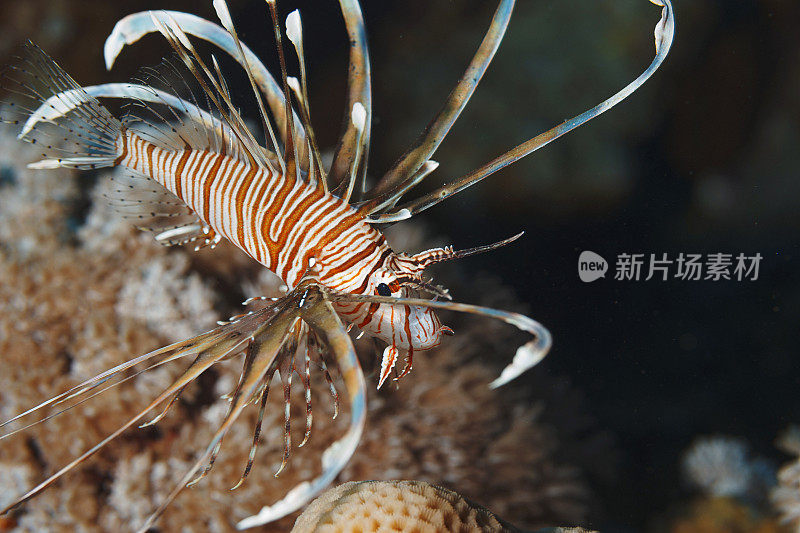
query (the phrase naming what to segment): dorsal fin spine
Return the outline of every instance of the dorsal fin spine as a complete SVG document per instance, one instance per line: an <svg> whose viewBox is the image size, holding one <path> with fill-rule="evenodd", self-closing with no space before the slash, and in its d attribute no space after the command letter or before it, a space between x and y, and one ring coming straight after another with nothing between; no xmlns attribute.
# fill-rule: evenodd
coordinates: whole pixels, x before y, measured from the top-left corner
<svg viewBox="0 0 800 533"><path fill-rule="evenodd" d="M280 26L277 11L277 7L274 0L266 0L273 23L277 48L281 70L285 103L286 123L286 144L285 148L286 174L289 179L294 180L298 179L299 173L297 166L297 155L295 149L292 118L292 98L288 83L288 78L285 57L282 42Z"/></svg>
<svg viewBox="0 0 800 533"><path fill-rule="evenodd" d="M236 32L225 0L214 0L213 4L223 26L229 33L233 39L246 72L259 108L260 115L264 129L269 135L280 165L285 172L286 167L284 159L280 155L279 146L271 123L268 117L266 109L259 89L255 81L250 64L245 54L241 43ZM288 120L289 124L293 124L291 115Z"/></svg>
<svg viewBox="0 0 800 533"><path fill-rule="evenodd" d="M291 88L295 91L299 104L300 114L307 136L307 141L309 148L309 176L321 183L321 188L327 193L327 178L313 128L311 123L309 97L308 99L306 65L304 53L301 16L299 10L295 10L286 17L286 34L293 45L297 54L300 67L300 83L298 88L296 83L291 83L294 78L287 79Z"/></svg>
<svg viewBox="0 0 800 533"><path fill-rule="evenodd" d="M177 53L198 82L206 95L214 104L219 112L231 127L232 131L249 153L248 156L260 165L271 169L272 166L246 126L242 118L231 101L227 96L221 86L192 46L187 36L168 14L164 14L166 24L153 12L152 19L154 24ZM208 82L213 86L214 90L209 87Z"/></svg>

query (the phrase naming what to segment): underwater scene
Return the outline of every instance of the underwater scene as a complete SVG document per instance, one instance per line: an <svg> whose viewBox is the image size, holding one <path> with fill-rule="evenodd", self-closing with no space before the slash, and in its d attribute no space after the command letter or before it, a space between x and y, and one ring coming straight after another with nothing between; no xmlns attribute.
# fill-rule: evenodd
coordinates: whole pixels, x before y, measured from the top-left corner
<svg viewBox="0 0 800 533"><path fill-rule="evenodd" d="M448 532L485 531L664 533L800 532L800 365L800 175L800 4L778 0L527 0L523 1L319 0L3 0L0 7L0 532L235 532Z"/></svg>

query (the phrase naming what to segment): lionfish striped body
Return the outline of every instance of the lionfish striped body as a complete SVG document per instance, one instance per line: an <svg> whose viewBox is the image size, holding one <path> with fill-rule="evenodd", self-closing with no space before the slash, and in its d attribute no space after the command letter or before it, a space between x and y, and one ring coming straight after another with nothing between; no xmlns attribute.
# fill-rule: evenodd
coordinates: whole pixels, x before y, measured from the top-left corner
<svg viewBox="0 0 800 533"><path fill-rule="evenodd" d="M397 206L398 202L439 165L430 159L466 104L497 50L510 18L514 0L501 0L485 37L454 91L414 145L367 191L365 175L371 124L370 67L361 12L356 0L339 0L351 44L346 125L329 168L324 168L310 120L299 12L287 16L286 33L299 57L300 81L287 75L275 0L267 0L277 43L282 83L278 84L255 54L238 39L225 0L212 0L222 26L181 12L142 12L121 19L106 42L105 57L109 69L122 49L148 33L159 32L172 47L179 61L151 71L153 81L81 87L35 44L2 81L9 93L26 103L2 110L2 122L23 125L18 138L42 146L44 159L28 165L34 168L117 168L121 183L118 207L141 227L152 230L161 244L216 245L223 237L282 278L290 291L281 298L261 299L261 304L208 332L137 357L104 372L0 424L0 429L56 407L61 410L0 436L0 440L55 416L140 373L179 360L192 360L183 373L139 414L8 506L0 514L33 497L154 411L158 413L145 426L158 422L189 384L218 362L243 354L243 369L225 417L208 446L140 531L146 531L182 488L202 478L212 466L227 430L250 403L261 404L253 442L241 483L253 464L270 383L277 372L281 377L285 399L284 468L290 453L290 398L292 373L301 374L307 406L305 442L311 431L310 361L315 358L339 401L325 363L335 362L347 393L350 419L349 430L323 453L321 475L292 489L285 498L238 525L245 528L269 522L299 509L333 480L354 452L365 424L365 379L348 333L353 326L386 342L378 385L382 385L404 356L406 363L398 378L410 371L413 352L437 346L443 333L452 334L433 311L438 309L466 312L500 319L534 335L490 386L501 386L541 360L550 348L550 334L540 324L523 315L449 301L448 291L423 278L424 269L432 263L484 252L516 240L521 234L494 244L461 251L446 246L411 255L392 251L378 227L407 219L461 191L604 112L634 92L661 64L671 46L674 24L670 0L650 0L664 8L656 30L656 58L634 82L594 108L522 144L472 172L417 199ZM215 58L210 68L193 47L189 35L211 42L243 65L256 100L266 142L260 143L237 111ZM117 120L97 98L118 98L131 103L134 111ZM434 296L431 300L414 297L418 292ZM199 86L200 99L189 86Z"/></svg>
<svg viewBox="0 0 800 533"><path fill-rule="evenodd" d="M302 179L292 179L279 172L221 153L187 147L182 150L164 149L125 129L116 140L118 156L113 163L152 178L183 201L207 224L204 242L213 242L224 237L276 274L292 289L312 267L320 283L339 292L354 294L377 294L377 286L382 283L400 293L397 275L418 278L426 263L421 260L395 254L379 231L365 221L365 217L344 200ZM344 320L388 342L390 351L426 350L439 344L442 324L430 309L407 306L382 306L377 303L339 303L334 306ZM382 383L391 368L385 365ZM436 251L428 251L424 257L432 258Z"/></svg>

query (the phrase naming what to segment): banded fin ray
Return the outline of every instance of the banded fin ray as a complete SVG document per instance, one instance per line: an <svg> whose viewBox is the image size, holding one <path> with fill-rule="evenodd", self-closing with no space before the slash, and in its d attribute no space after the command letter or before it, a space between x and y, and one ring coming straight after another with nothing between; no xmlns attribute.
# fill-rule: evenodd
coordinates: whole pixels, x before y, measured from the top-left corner
<svg viewBox="0 0 800 533"><path fill-rule="evenodd" d="M154 12L147 11L131 14L119 20L105 42L104 51L106 67L110 70L124 47L135 43L147 34L158 32L159 28L153 19L153 15L160 18L170 17L185 33L211 43L224 51L244 67L243 60L232 35L222 27L212 22L192 14L182 12L165 10ZM282 89L261 61L245 43L241 42L244 57L251 70L255 82L264 95L279 134L283 137L286 131L285 100ZM293 111L294 132L301 168L307 168L308 152L305 129L297 113Z"/></svg>
<svg viewBox="0 0 800 533"><path fill-rule="evenodd" d="M345 385L350 411L350 423L345 434L329 446L322 456L322 472L314 479L302 482L288 491L282 499L261 509L257 514L244 519L237 524L237 528L242 529L259 526L286 516L303 507L327 487L343 469L358 446L366 420L366 382L352 342L338 315L334 310L325 288L315 284L309 284L304 294L301 305L303 309L302 318L317 338L326 348L336 362Z"/></svg>
<svg viewBox="0 0 800 533"><path fill-rule="evenodd" d="M242 161L248 161L247 148L239 140L229 124L213 109L207 110L199 102L198 93L202 94L189 71L178 57L164 59L158 66L141 68L135 79L137 91L127 91L123 124L144 139L168 150L181 151L186 149L203 150L226 154Z"/></svg>
<svg viewBox="0 0 800 533"><path fill-rule="evenodd" d="M356 0L338 0L350 42L350 49L348 75L348 92L344 118L343 132L337 145L329 174L329 186L333 189L346 184L350 180L360 183L355 192L354 200L360 200L364 192L371 136L372 112L371 77L370 61L363 16L359 4ZM359 104L365 113L363 121L352 121L352 112Z"/></svg>
<svg viewBox="0 0 800 533"><path fill-rule="evenodd" d="M607 111L627 98L646 82L660 67L669 52L674 36L675 27L673 7L670 0L649 0L654 4L662 7L661 16L654 29L655 45L655 56L646 69L635 79L619 91L590 109L524 142L475 170L421 197L398 206L394 211L371 215L365 220L375 224L392 223L407 219L433 206L488 177L503 168L523 158Z"/></svg>
<svg viewBox="0 0 800 533"><path fill-rule="evenodd" d="M501 0L496 10L486 34L473 58L440 110L408 151L397 160L392 167L368 193L371 199L385 194L394 189L402 190L409 182L415 186L414 179L420 169L433 155L467 104L493 58L505 34L515 2L514 0Z"/></svg>
<svg viewBox="0 0 800 533"><path fill-rule="evenodd" d="M182 350L170 351L165 354L167 362L197 352L196 360L168 387L145 407L116 430L43 481L0 510L1 515L40 493L100 450L125 431L135 425L150 412L195 379L206 370L218 362L240 351L249 337L265 327L261 315L269 313L272 309L266 309L259 313L253 313L235 324L230 324L184 342L189 344ZM105 378L111 376L133 365L127 363L88 380L86 385L78 386L78 391L91 390ZM52 399L25 413L29 414L43 407L55 403ZM65 393L56 397L62 399L69 393ZM141 362L142 358L137 358L133 360ZM205 341L194 344L199 339ZM11 420L20 419L20 415ZM163 353L163 349L155 353ZM202 345L202 350L198 349Z"/></svg>
<svg viewBox="0 0 800 533"><path fill-rule="evenodd" d="M154 86L135 83L109 83L100 85L84 86L78 89L71 89L55 94L43 101L39 107L30 113L20 133L23 137L39 123L57 121L79 107L87 97L100 98L112 98L167 106L218 132L222 142L230 148L230 155L240 158L235 150L236 146L230 127L215 115L199 106L196 102L190 102L170 92L164 91Z"/></svg>
<svg viewBox="0 0 800 533"><path fill-rule="evenodd" d="M114 431L1 510L3 514L35 496L81 464L127 430L139 423L143 428L160 420L185 387L214 365L233 356L246 353L240 379L232 396L228 412L210 441L168 496L151 515L138 531L147 531L170 502L187 486L207 461L210 467L226 433L245 408L256 400L261 400L258 419L259 427L263 416L263 400L268 390L269 381L277 368L288 375L299 370L287 355L298 347L296 336L308 331L299 325L304 321L319 344L335 359L346 388L350 411L350 424L346 432L325 451L322 460L322 473L313 480L302 482L284 498L266 511L274 519L287 515L306 504L330 483L346 464L359 442L365 421L366 391L364 377L349 336L321 287L312 280L305 279L292 293L259 309L241 315L234 320L198 336L151 352L97 375L1 424L5 427L47 409L73 403L51 416L57 416L114 386L131 379L127 372L142 364L148 365L144 371L191 356L193 360L178 378L144 408ZM157 410L156 416L149 422L141 423L145 416ZM119 381L97 391L115 377ZM0 439L17 432L17 430L0 435ZM245 474L252 464L252 451Z"/></svg>
<svg viewBox="0 0 800 533"><path fill-rule="evenodd" d="M253 164L271 172L275 170L269 159L265 157L264 150L256 140L250 130L246 125L243 118L231 100L225 88L227 85L222 77L214 74L199 55L190 41L187 35L174 19L163 14L151 13L151 17L158 30L167 41L187 68L199 85L206 98L208 98L222 118L228 124Z"/></svg>

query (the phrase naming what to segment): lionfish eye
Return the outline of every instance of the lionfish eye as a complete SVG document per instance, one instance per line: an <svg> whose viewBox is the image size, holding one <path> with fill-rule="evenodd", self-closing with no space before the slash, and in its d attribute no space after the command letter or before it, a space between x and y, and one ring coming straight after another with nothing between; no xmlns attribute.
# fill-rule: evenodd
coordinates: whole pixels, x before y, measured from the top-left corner
<svg viewBox="0 0 800 533"><path fill-rule="evenodd" d="M390 294L392 294L391 290L388 285L384 283L380 283L377 287L377 293L381 296L387 297L392 295Z"/></svg>

